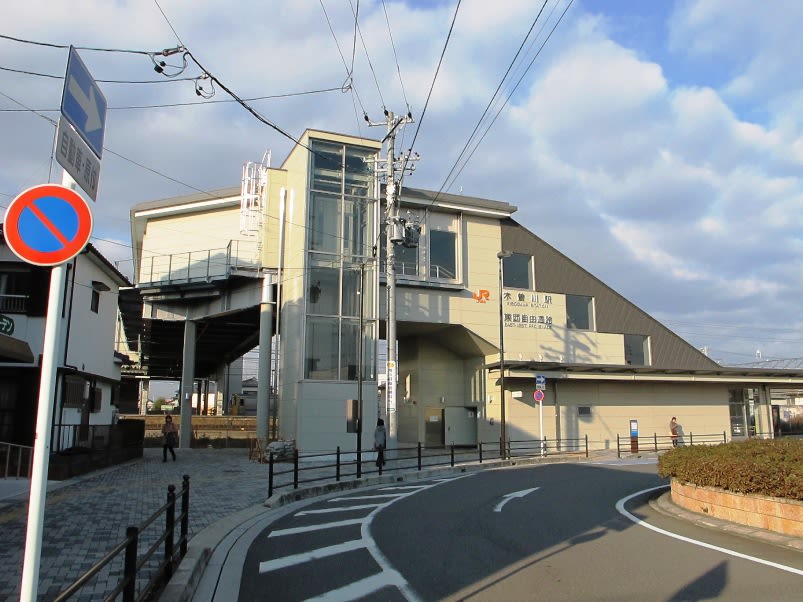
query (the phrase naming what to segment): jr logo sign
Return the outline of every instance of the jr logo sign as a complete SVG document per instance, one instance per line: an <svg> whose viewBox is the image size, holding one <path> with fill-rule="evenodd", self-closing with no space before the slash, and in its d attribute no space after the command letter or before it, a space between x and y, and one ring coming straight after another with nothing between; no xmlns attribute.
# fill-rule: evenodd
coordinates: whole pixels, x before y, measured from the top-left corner
<svg viewBox="0 0 803 602"><path fill-rule="evenodd" d="M472 294L472 298L476 300L479 303L485 303L490 299L490 294L488 290L484 289L481 289L477 292Z"/></svg>

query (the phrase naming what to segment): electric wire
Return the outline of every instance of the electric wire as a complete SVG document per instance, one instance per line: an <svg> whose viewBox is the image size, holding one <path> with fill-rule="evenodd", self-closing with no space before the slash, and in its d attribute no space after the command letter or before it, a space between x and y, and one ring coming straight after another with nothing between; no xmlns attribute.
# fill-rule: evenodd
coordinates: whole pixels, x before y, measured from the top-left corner
<svg viewBox="0 0 803 602"><path fill-rule="evenodd" d="M452 19L450 26L436 69L421 115L420 115L412 142L410 146L414 147L424 119L433 90L438 77L439 72L452 34L461 4L462 0L458 0ZM401 188L408 161L408 156L405 156L400 175L399 186Z"/></svg>
<svg viewBox="0 0 803 602"><path fill-rule="evenodd" d="M389 37L391 44L400 85L402 94L408 113L411 112L402 78L398 56L393 37L385 0L381 0L381 2L387 25Z"/></svg>
<svg viewBox="0 0 803 602"><path fill-rule="evenodd" d="M369 67L372 74L383 109L386 107L381 90L378 79L371 60L369 54L361 29L358 22L359 0L357 2L357 7L356 12L351 0L349 0L349 5L350 5L355 18L355 27L361 41Z"/></svg>
<svg viewBox="0 0 803 602"><path fill-rule="evenodd" d="M491 107L498 97L500 91L532 33L546 6L548 0L544 0L542 7L538 12L529 29L509 65L487 105L465 144L443 182L434 199L433 204L440 194L446 187L449 180L463 157Z"/></svg>
<svg viewBox="0 0 803 602"><path fill-rule="evenodd" d="M453 182L457 179L473 157L474 154L484 140L485 136L487 135L521 83L538 57L565 16L568 10L572 5L575 0L569 0L564 10L546 38L543 42L512 90L505 100L501 107L500 107L480 138L477 142L461 167L455 175Z"/></svg>
<svg viewBox="0 0 803 602"><path fill-rule="evenodd" d="M367 114L353 80L353 72L350 68L344 56L325 6L323 0L318 0L323 11L324 16L346 72L346 79L343 85L343 89L351 90L359 105L363 115L366 116ZM357 128L361 133L361 124L359 118L357 120Z"/></svg>
<svg viewBox="0 0 803 602"><path fill-rule="evenodd" d="M196 78L177 78L154 80L117 80L95 79L96 83L119 84L130 84L134 85L147 84L161 84L175 82L192 81ZM61 80L65 79L63 75L58 75L48 74L0 66L0 71L10 72L33 76Z"/></svg>

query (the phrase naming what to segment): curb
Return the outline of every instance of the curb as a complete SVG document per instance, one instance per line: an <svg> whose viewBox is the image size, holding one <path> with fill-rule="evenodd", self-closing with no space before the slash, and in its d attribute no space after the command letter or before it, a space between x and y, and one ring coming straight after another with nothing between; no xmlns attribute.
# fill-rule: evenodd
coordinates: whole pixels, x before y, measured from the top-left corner
<svg viewBox="0 0 803 602"><path fill-rule="evenodd" d="M663 515L688 521L703 527L733 534L746 538L803 552L803 539L789 536L771 531L754 527L747 526L687 510L675 504L671 499L671 492L667 491L659 497L649 501L650 506Z"/></svg>

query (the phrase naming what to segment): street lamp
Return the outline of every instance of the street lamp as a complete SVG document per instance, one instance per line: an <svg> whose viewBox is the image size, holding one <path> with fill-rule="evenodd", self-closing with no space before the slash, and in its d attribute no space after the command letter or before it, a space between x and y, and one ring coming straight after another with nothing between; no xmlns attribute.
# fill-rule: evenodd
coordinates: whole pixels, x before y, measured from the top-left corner
<svg viewBox="0 0 803 602"><path fill-rule="evenodd" d="M500 442L501 454L503 460L507 457L506 417L505 388L504 344L504 326L503 303L503 286L504 282L503 273L504 273L503 264L504 259L512 256L512 252L508 251L501 251L497 253L499 265L498 269L499 277L499 324L500 340L499 344L500 374L500 392L501 414L500 426L501 430Z"/></svg>

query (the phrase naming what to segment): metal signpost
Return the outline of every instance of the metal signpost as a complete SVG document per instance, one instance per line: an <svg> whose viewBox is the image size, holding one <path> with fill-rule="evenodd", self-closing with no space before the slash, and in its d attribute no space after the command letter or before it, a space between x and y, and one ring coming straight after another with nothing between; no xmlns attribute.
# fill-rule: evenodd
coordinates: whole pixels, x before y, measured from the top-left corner
<svg viewBox="0 0 803 602"><path fill-rule="evenodd" d="M24 261L41 266L52 266L42 356L37 414L21 592L21 601L35 601L37 592L43 521L49 459L52 416L57 367L56 362L60 325L60 305L65 289L66 262L82 251L89 239L92 229L92 216L87 202L76 192L64 186L48 184L33 187L23 192L10 203L5 215L4 226L8 247Z"/></svg>
<svg viewBox="0 0 803 602"><path fill-rule="evenodd" d="M536 390L534 393L534 399L539 405L539 431L541 443L541 456L545 455L545 447L543 423L543 410L544 390L546 386L546 377L540 374L536 376Z"/></svg>
<svg viewBox="0 0 803 602"><path fill-rule="evenodd" d="M28 189L13 200L5 213L4 230L8 247L24 261L41 266L52 266L43 344L26 537L20 599L24 602L36 602L37 596L50 448L51 428L57 369L56 360L61 327L60 305L65 289L66 263L81 252L89 241L93 225L92 213L86 200L71 187L74 181L92 198L96 199L105 130L106 100L75 50L71 45L65 78L55 152L57 160L64 168L63 185L45 184Z"/></svg>

